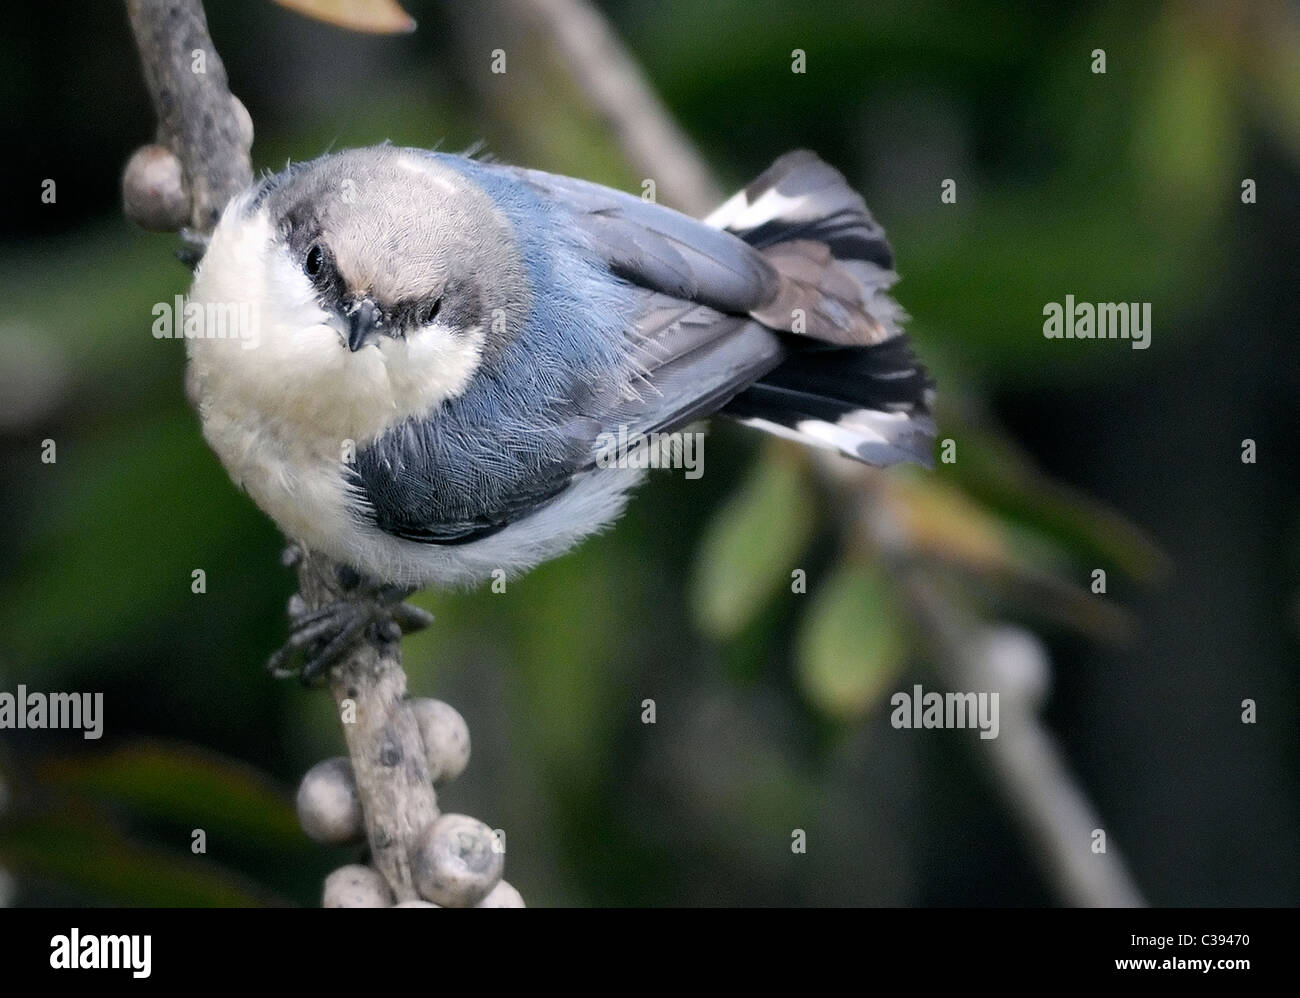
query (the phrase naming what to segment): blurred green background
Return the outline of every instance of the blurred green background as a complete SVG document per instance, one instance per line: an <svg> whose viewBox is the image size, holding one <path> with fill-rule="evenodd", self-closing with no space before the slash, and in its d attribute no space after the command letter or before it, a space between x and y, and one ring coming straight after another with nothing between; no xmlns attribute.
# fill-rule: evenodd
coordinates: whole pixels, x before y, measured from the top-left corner
<svg viewBox="0 0 1300 998"><path fill-rule="evenodd" d="M880 497L906 511L914 556L979 615L1031 627L1050 648L1055 676L1046 718L1148 900L1165 905L1291 905L1300 900L1296 652L1298 541L1300 17L1294 4L1193 4L807 3L788 0L600 4L726 189L743 185L786 149L810 146L854 181L892 237L912 331L941 388L940 435L958 441L958 463L888 476ZM295 780L343 745L328 695L267 678L261 662L283 640L291 574L279 567L277 531L225 477L182 397L183 345L151 338L152 305L186 290L174 238L137 232L119 214L120 169L154 124L121 4L37 4L8 18L0 86L8 136L0 249L0 539L0 689L104 691L107 733L96 743L70 733L0 731L0 880L14 904L317 904L323 875L359 853L309 843L291 813ZM411 692L450 700L470 722L471 767L440 801L507 831L507 877L531 904L1049 904L1059 900L995 786L972 732L898 732L888 725L890 691L937 685L924 641L842 502L798 452L715 423L700 480L656 474L617 528L499 593L422 594L438 622L405 644ZM255 123L258 168L378 140L459 150L479 140L499 158L640 191L640 181L553 53L506 4L404 3L421 27L404 38L353 35L258 1L209 3L213 39ZM1064 298L1152 303L1152 346L1043 339L1041 308ZM808 854L791 854L791 829L808 830ZM191 829L207 830L208 853L190 854ZM495 47L508 50L507 74L488 72ZM1097 567L1109 572L1105 596L1087 589ZM789 592L792 569L807 571L807 594ZM1258 724L1239 722L1246 697L1258 701ZM806 51L807 73L791 74L791 50ZM656 700L657 724L641 724L643 699ZM43 179L57 181L57 203L40 202ZM1244 438L1257 441L1258 463L1242 464ZM946 178L957 180L956 204L939 202ZM44 439L57 442L57 464L40 462ZM1256 181L1257 204L1241 203L1243 179ZM191 593L191 571L202 568L208 592Z"/></svg>

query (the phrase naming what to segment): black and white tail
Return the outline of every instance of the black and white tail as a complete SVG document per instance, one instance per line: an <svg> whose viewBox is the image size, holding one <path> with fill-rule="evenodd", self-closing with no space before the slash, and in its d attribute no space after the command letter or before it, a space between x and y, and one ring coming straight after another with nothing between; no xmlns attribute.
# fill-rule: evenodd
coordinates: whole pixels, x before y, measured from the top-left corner
<svg viewBox="0 0 1300 998"><path fill-rule="evenodd" d="M731 232L762 252L780 277L780 287L770 303L750 314L769 327L793 334L785 338L792 354L779 366L737 396L721 411L750 426L808 444L830 449L875 466L912 460L930 466L935 428L930 412L934 385L912 352L900 324L907 316L887 292L897 278L887 237L842 175L809 151L789 152L705 220L708 224Z"/></svg>

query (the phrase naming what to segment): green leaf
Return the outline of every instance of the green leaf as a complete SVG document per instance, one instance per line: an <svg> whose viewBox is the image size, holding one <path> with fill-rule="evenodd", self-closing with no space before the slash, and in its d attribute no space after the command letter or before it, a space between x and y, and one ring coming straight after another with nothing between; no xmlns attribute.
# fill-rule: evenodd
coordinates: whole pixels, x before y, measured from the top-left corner
<svg viewBox="0 0 1300 998"><path fill-rule="evenodd" d="M121 905L153 907L249 907L286 904L266 889L202 857L176 853L127 840L113 824L91 810L69 809L52 812L8 830L0 840L0 858L22 877L33 876L81 891L98 901Z"/></svg>
<svg viewBox="0 0 1300 998"><path fill-rule="evenodd" d="M796 643L796 664L798 680L806 696L818 709L840 720L858 717L869 711L901 670L908 647L888 580L874 564L856 563L843 566L826 583L809 585L815 603L803 621Z"/></svg>
<svg viewBox="0 0 1300 998"><path fill-rule="evenodd" d="M168 821L205 829L211 836L256 845L258 849L291 851L306 847L306 840L300 830L287 792L252 767L188 745L143 740L120 747L105 755L56 759L41 766L40 775L50 784L80 796L127 810L134 817Z"/></svg>
<svg viewBox="0 0 1300 998"><path fill-rule="evenodd" d="M801 465L784 450L773 445L732 499L712 518L696 557L690 588L697 625L716 638L732 637L753 620L780 589L789 585L792 573L814 527L813 495Z"/></svg>
<svg viewBox="0 0 1300 998"><path fill-rule="evenodd" d="M1233 78L1236 71L1227 52L1215 36L1202 30L1194 21L1170 11L1157 34L1154 56L1158 66L1153 86L1137 110L1134 148L1140 176L1152 199L1185 206L1195 210L1166 212L1166 222L1195 229L1232 202L1227 195L1232 190L1240 143Z"/></svg>
<svg viewBox="0 0 1300 998"><path fill-rule="evenodd" d="M969 418L960 429L961 456L956 464L942 467L933 484L936 488L945 479L960 486L967 500L979 505L984 512L1036 531L1078 563L1089 564L1099 561L1115 567L1138 582L1151 583L1165 576L1169 570L1168 559L1147 533L1112 508L1043 474L1017 445L1006 436ZM1024 559L1027 553L1017 548L1017 553Z"/></svg>

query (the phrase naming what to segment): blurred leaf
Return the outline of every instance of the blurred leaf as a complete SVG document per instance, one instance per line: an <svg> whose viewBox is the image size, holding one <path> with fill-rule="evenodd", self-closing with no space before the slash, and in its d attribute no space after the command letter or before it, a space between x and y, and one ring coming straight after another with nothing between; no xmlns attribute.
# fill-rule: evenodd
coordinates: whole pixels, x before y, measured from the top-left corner
<svg viewBox="0 0 1300 998"><path fill-rule="evenodd" d="M249 766L184 744L140 741L116 749L105 755L56 759L43 764L37 772L54 787L123 808L137 817L169 821L206 830L210 839L228 839L269 851L302 849L307 843L287 793Z"/></svg>
<svg viewBox="0 0 1300 998"><path fill-rule="evenodd" d="M911 553L936 558L977 571L1010 570L1023 564L1016 552L1008 547L998 519L952 483L934 473L914 474L900 468L876 479L879 501L885 505L892 529L898 532L904 548Z"/></svg>
<svg viewBox="0 0 1300 998"><path fill-rule="evenodd" d="M43 467L43 477L32 486L42 500L41 516L20 550L0 608L0 630L12 659L27 666L48 665L85 647L104 646L155 621L179 601L191 601L190 572L200 566L207 570L211 593L224 577L228 586L237 567L219 563L251 518L249 507L237 500L219 464L208 454L192 420L165 411L137 424L59 440L58 463ZM199 501L206 493L218 495L225 491L231 501Z"/></svg>
<svg viewBox="0 0 1300 998"><path fill-rule="evenodd" d="M416 21L394 0L273 0L278 5L307 17L355 32L386 34L409 33L417 29Z"/></svg>
<svg viewBox="0 0 1300 998"><path fill-rule="evenodd" d="M959 459L954 465L941 465L941 477L955 479L969 497L987 509L1030 526L1081 562L1097 562L1116 567L1135 580L1152 583L1168 571L1168 559L1147 533L1112 508L1043 474L1019 447L1003 435L981 424L968 414L959 433Z"/></svg>
<svg viewBox="0 0 1300 998"><path fill-rule="evenodd" d="M826 582L813 588L814 602L801 624L796 647L798 681L808 699L823 712L841 719L855 718L867 712L902 669L907 646L889 583L875 564L855 563L844 566Z"/></svg>
<svg viewBox="0 0 1300 998"><path fill-rule="evenodd" d="M1238 139L1234 97L1233 67L1223 48L1204 26L1197 26L1179 8L1169 7L1164 24L1158 29L1152 54L1159 65L1153 87L1136 110L1134 128L1138 174L1151 199L1158 201L1171 199L1195 211L1166 210L1161 214L1168 224L1195 228L1204 224L1207 216L1230 205L1231 176L1237 160Z"/></svg>
<svg viewBox="0 0 1300 998"><path fill-rule="evenodd" d="M1133 624L1127 612L1112 601L1092 595L1084 584L1088 577L1076 552L1062 546L1059 539L1026 521L1003 517L982 505L950 481L936 474L917 474L898 470L879 479L877 497L903 550L961 571L967 583L977 583L982 590L1038 617L1061 623L1101 640L1120 641L1129 636Z"/></svg>
<svg viewBox="0 0 1300 998"><path fill-rule="evenodd" d="M205 857L196 857L167 851L129 841L104 816L78 809L60 809L6 830L0 841L0 858L20 875L31 875L52 880L106 902L126 906L171 907L250 907L284 903L227 869L220 868Z"/></svg>
<svg viewBox="0 0 1300 998"><path fill-rule="evenodd" d="M733 636L756 616L782 587L787 586L814 525L816 504L800 462L791 458L783 448L771 447L735 495L712 519L697 552L690 588L697 625L716 639Z"/></svg>

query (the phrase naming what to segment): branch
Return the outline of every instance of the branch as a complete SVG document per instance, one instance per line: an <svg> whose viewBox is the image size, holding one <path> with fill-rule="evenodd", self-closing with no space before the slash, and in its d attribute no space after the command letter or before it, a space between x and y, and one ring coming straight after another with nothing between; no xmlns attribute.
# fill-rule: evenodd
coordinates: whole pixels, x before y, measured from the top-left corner
<svg viewBox="0 0 1300 998"><path fill-rule="evenodd" d="M1048 876L1067 905L1087 907L1144 907L1144 902L1113 839L1107 834L1104 853L1092 853L1093 831L1104 828L1099 815L1075 783L1055 741L1037 714L1049 682L1049 663L1040 644L1007 628L994 628L963 616L955 602L944 598L931 576L897 557L889 557L912 613L929 639L939 672L955 690L1000 691L1000 727L998 736L980 744L989 752L988 762L1001 791L1018 818Z"/></svg>
<svg viewBox="0 0 1300 998"><path fill-rule="evenodd" d="M179 160L184 214L151 214L151 187L146 178L135 176L129 166L124 183L124 198L127 215L147 229L169 231L186 224L198 233L210 234L228 200L251 183L252 122L245 108L229 91L225 69L212 42L200 0L126 0L127 11L143 65L145 79L158 121L156 142Z"/></svg>
<svg viewBox="0 0 1300 998"><path fill-rule="evenodd" d="M515 0L521 13L531 18L543 34L549 37L588 102L613 133L630 164L644 176L654 178L658 187L683 211L697 215L706 214L724 199L707 165L690 140L657 97L639 67L600 13L586 0Z"/></svg>
<svg viewBox="0 0 1300 998"><path fill-rule="evenodd" d="M398 902L419 899L410 855L439 815L425 746L416 717L408 706L406 677L402 667L400 641L365 641L329 673L329 686L339 708L359 796L373 863L383 876ZM343 601L348 597L338 584L336 567L325 558L308 555L298 565L300 593L309 610Z"/></svg>
<svg viewBox="0 0 1300 998"><path fill-rule="evenodd" d="M127 0L127 8L158 122L157 145L144 147L133 156L123 180L126 215L149 229L173 231L187 225L203 236L211 232L228 200L251 182L252 125L242 104L229 92L225 70L209 35L201 0ZM373 860L398 902L418 899L410 862L421 836L439 816L424 745L415 715L405 703L406 678L401 665L400 642L366 637L330 673L330 687L342 713L346 700L356 713L352 724L344 712L344 729ZM301 593L307 612L348 599L338 586L335 566L320 557L306 556L298 563Z"/></svg>

